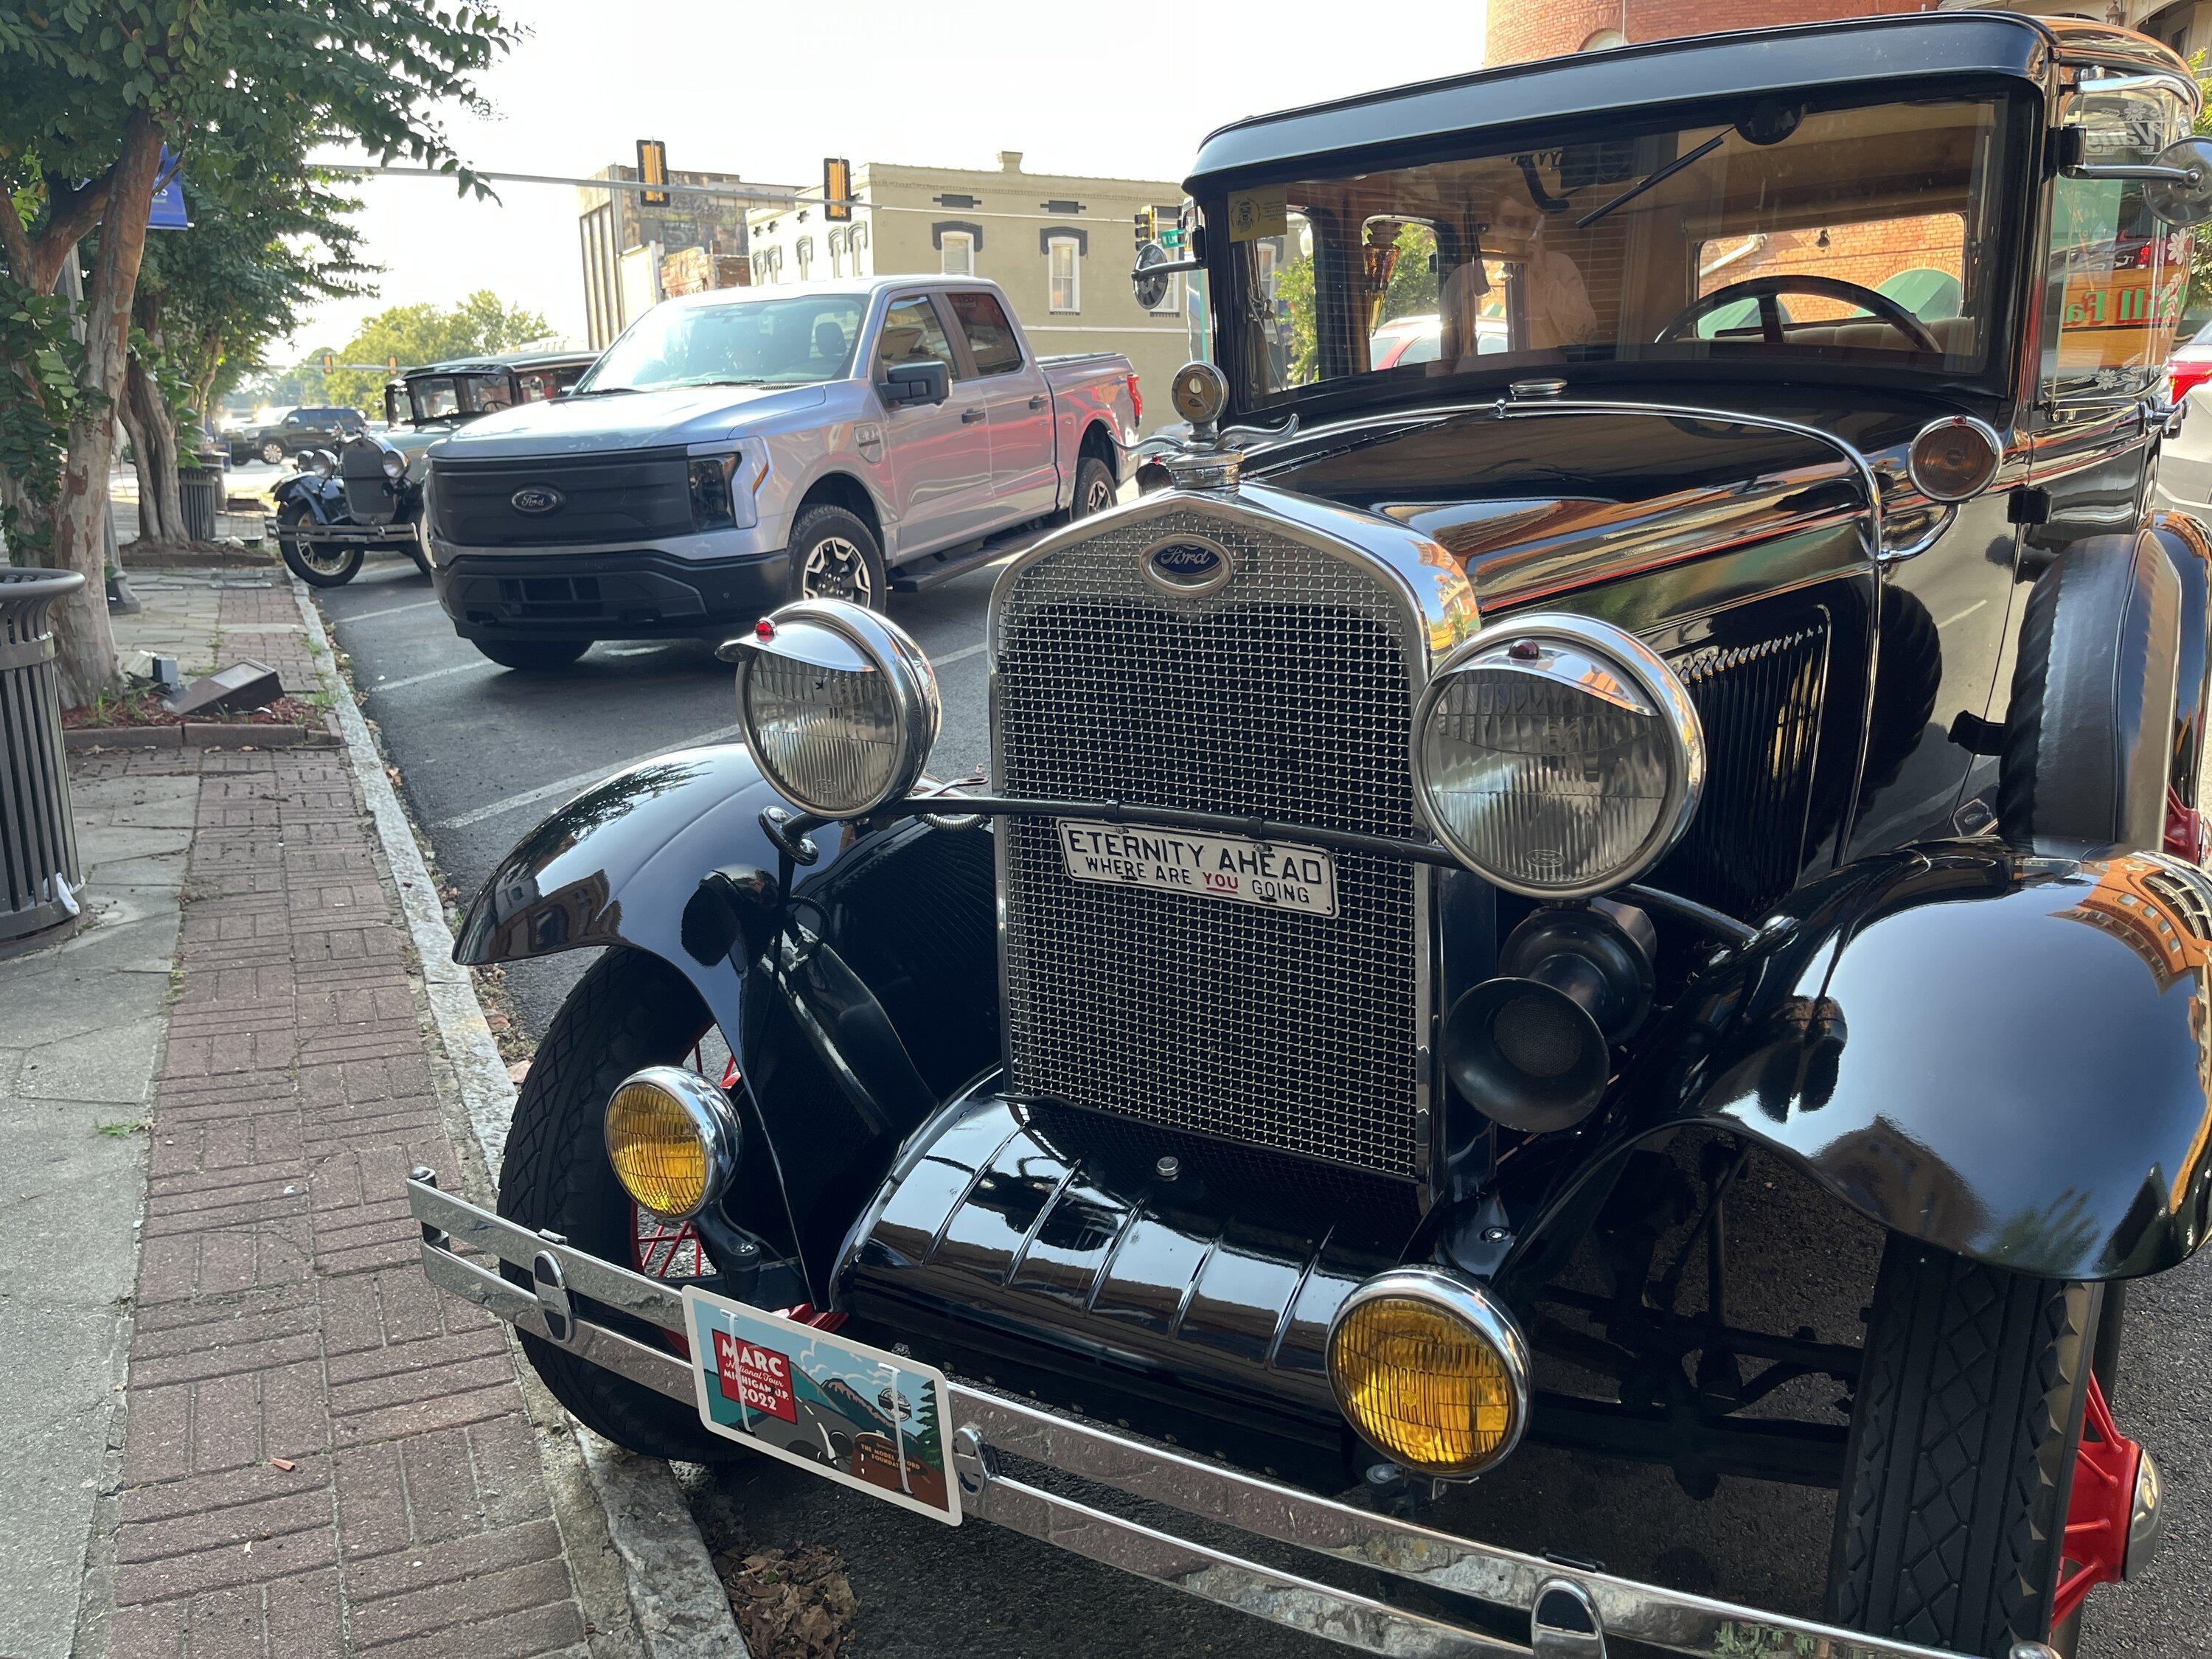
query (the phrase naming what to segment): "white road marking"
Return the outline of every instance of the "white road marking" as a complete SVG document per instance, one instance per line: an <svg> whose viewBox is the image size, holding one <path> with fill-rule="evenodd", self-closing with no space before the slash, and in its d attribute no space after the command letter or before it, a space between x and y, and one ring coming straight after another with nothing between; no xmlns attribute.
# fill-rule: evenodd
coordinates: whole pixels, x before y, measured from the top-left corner
<svg viewBox="0 0 2212 1659"><path fill-rule="evenodd" d="M988 643L978 643L939 656L931 657L933 667L939 668L981 655L988 649Z"/></svg>
<svg viewBox="0 0 2212 1659"><path fill-rule="evenodd" d="M437 599L431 599L352 614L340 614L334 620L348 623L357 623L435 606L438 603Z"/></svg>
<svg viewBox="0 0 2212 1659"><path fill-rule="evenodd" d="M612 775L678 749L700 746L726 741L742 733L742 726L735 725L702 733L536 787L439 821L435 827L447 829L465 827L556 798L567 799Z"/></svg>
<svg viewBox="0 0 2212 1659"><path fill-rule="evenodd" d="M1987 605L1990 601L1985 598L1947 617L1941 619L1936 624L1940 631L1969 617Z"/></svg>
<svg viewBox="0 0 2212 1659"><path fill-rule="evenodd" d="M389 680L375 682L364 689L370 693L387 692L465 672L492 669L498 666L487 659L477 659Z"/></svg>

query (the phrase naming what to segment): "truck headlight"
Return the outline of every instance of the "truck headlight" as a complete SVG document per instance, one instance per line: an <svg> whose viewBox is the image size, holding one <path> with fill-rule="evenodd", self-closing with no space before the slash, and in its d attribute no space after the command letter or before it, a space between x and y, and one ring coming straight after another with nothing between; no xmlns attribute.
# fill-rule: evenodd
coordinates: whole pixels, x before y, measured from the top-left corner
<svg viewBox="0 0 2212 1659"><path fill-rule="evenodd" d="M1516 1445L1526 1426L1530 1394L1530 1364L1526 1340L1509 1316L1479 1286L1431 1267L1400 1267L1370 1278L1347 1297L1331 1324L1326 1349L1329 1376L1340 1409L1366 1441L1383 1455L1416 1473L1443 1478L1468 1477L1502 1461Z"/></svg>
<svg viewBox="0 0 2212 1659"><path fill-rule="evenodd" d="M687 476L695 528L702 531L730 528L748 529L757 525L757 493L768 473L766 453L756 453L742 446L733 451L690 456L687 465Z"/></svg>
<svg viewBox="0 0 2212 1659"><path fill-rule="evenodd" d="M728 642L721 653L738 661L737 698L747 743L764 774L778 790L809 811L836 820L859 817L908 793L921 772L940 728L941 708L935 675L921 648L902 629L878 614L845 600L811 599L787 605L761 620L751 635Z"/></svg>
<svg viewBox="0 0 2212 1659"><path fill-rule="evenodd" d="M733 1176L742 1145L742 1131L733 1107L722 1091L702 1076L678 1066L648 1066L626 1078L611 1095L604 1119L605 1142L611 1164L626 1193L643 1209L672 1220L689 1219L720 1197Z"/></svg>
<svg viewBox="0 0 2212 1659"><path fill-rule="evenodd" d="M1419 804L1432 830L1464 864L1504 889L1541 899L1595 896L1638 878L1674 848L1692 817L1703 784L1705 752L1698 714L1680 680L1662 659L1623 629L1585 617L1550 613L1504 622L1484 629L1446 659L1426 688L1415 713L1412 759Z"/></svg>

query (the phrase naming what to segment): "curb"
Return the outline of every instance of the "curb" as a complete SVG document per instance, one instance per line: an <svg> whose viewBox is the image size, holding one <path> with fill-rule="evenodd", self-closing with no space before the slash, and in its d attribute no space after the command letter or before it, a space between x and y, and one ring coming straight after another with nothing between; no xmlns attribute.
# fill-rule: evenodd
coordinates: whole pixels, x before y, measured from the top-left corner
<svg viewBox="0 0 2212 1659"><path fill-rule="evenodd" d="M334 684L333 710L348 759L374 822L418 957L434 1020L457 1079L468 1122L495 1178L501 1163L516 1093L465 969L453 961L454 941L435 887L373 737L343 676L307 586L286 571L319 665L328 667ZM607 1533L622 1560L633 1616L652 1659L749 1659L747 1649L684 1493L666 1463L627 1453L574 1425L586 1471L603 1507Z"/></svg>
<svg viewBox="0 0 2212 1659"><path fill-rule="evenodd" d="M232 749L336 748L339 740L324 730L296 723L255 724L191 721L173 726L77 727L64 730L64 744L69 751L93 749L174 749L185 746Z"/></svg>

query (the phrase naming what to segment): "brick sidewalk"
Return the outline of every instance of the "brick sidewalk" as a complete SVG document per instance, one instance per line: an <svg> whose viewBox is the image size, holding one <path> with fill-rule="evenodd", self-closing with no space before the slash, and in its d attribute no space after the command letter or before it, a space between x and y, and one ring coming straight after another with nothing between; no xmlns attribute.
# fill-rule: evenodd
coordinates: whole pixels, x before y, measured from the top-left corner
<svg viewBox="0 0 2212 1659"><path fill-rule="evenodd" d="M192 771L201 779L166 1059L157 1088L130 1377L109 1644L116 1659L340 1654L499 1656L589 1651L587 1632L509 1349L497 1322L428 1289L399 1182L412 1164L460 1172L426 1059L418 975L353 779L340 753L184 750L83 757L80 776ZM308 661L290 593L276 587L225 591L222 621L230 642L294 675Z"/></svg>

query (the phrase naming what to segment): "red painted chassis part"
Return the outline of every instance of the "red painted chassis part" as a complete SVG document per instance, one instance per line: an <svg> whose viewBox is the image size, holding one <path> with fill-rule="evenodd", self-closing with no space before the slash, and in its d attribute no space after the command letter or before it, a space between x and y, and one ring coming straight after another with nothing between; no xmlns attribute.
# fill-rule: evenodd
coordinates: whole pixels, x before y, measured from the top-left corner
<svg viewBox="0 0 2212 1659"><path fill-rule="evenodd" d="M2094 1376L2090 1380L2063 1541L2062 1571L2054 1599L2053 1625L2060 1625L2082 1605L2091 1589L2100 1584L2120 1582L2125 1572L2128 1540L2142 1455L2141 1445L2119 1433L2101 1387Z"/></svg>

